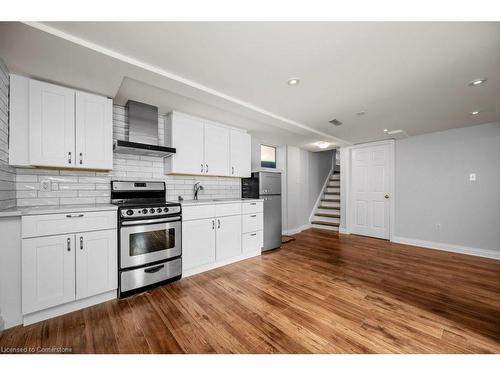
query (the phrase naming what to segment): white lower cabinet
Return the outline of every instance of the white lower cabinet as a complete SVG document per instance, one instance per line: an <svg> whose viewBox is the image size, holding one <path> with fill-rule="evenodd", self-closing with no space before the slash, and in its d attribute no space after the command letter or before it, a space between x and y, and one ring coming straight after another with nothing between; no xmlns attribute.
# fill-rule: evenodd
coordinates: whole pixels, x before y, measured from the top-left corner
<svg viewBox="0 0 500 375"><path fill-rule="evenodd" d="M106 230L102 231L75 234L76 244L76 299L84 298L102 293L117 288L117 234L116 230Z"/></svg>
<svg viewBox="0 0 500 375"><path fill-rule="evenodd" d="M203 266L215 262L216 249L215 234L215 218L205 219L186 221L182 223L183 250L182 261L183 271L188 270Z"/></svg>
<svg viewBox="0 0 500 375"><path fill-rule="evenodd" d="M61 221L60 230L68 233L53 235L50 229L40 225L50 219L50 215L39 215L23 217L22 262L22 312L25 316L36 312L112 291L117 289L117 237L116 226L112 229L106 226L101 230L94 230L79 232L75 229L86 229L85 225L77 221L86 216L79 213L63 214L66 221L74 223L74 227ZM33 226L40 228L40 232L27 230ZM54 214L54 219L60 219L61 214ZM110 212L115 218L116 224L116 212ZM84 215L93 215L90 211ZM34 233L40 235L28 237ZM87 228L94 228L91 224Z"/></svg>
<svg viewBox="0 0 500 375"><path fill-rule="evenodd" d="M75 300L75 257L74 234L24 239L22 245L22 313L26 314Z"/></svg>
<svg viewBox="0 0 500 375"><path fill-rule="evenodd" d="M182 260L183 276L188 276L194 274L257 255L262 247L262 231L263 221L262 212L246 214L242 215L242 206L249 203L231 202L226 203L191 205L183 206L183 220L182 224L183 250ZM253 234L244 232L254 230Z"/></svg>
<svg viewBox="0 0 500 375"><path fill-rule="evenodd" d="M218 261L223 260L241 255L241 215L230 216L217 218L216 243L216 260Z"/></svg>

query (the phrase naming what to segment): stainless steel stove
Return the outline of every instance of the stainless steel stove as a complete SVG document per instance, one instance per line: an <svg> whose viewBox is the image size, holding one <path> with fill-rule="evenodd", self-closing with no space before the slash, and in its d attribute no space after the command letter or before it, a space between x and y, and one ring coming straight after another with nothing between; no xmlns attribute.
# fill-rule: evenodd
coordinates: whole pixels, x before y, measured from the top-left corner
<svg viewBox="0 0 500 375"><path fill-rule="evenodd" d="M181 217L181 205L176 202L166 202L165 197L165 182L158 182L111 181L111 203L118 205L118 219L119 297L121 298L180 278L182 273L182 240Z"/></svg>

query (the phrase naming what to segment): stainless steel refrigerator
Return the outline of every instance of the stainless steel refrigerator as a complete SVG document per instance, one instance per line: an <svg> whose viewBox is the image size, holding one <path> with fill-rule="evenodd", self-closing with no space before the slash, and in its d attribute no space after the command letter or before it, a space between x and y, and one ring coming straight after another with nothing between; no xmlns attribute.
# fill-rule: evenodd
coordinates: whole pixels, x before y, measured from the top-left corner
<svg viewBox="0 0 500 375"><path fill-rule="evenodd" d="M282 231L281 194L281 173L277 172L253 172L250 178L242 178L242 198L260 198L264 200L264 229L263 233L264 241L263 251L274 249L280 247L282 242L281 235Z"/></svg>

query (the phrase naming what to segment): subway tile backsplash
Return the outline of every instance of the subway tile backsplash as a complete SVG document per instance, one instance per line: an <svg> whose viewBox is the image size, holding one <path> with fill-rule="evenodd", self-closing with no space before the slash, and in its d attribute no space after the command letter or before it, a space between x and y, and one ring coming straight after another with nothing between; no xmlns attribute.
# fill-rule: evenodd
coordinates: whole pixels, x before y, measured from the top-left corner
<svg viewBox="0 0 500 375"><path fill-rule="evenodd" d="M240 179L223 177L163 175L163 158L125 154L114 154L113 171L105 172L17 168L15 178L16 198L18 206L110 203L110 183L111 179L150 181L165 181L167 192L166 200L177 200L179 195L186 199L193 199L193 184L199 181L205 189L199 192L199 198L237 198L241 197ZM113 109L113 131L115 139L128 139L128 124L127 111L125 107L115 105ZM164 116L159 116L159 143L163 145L164 131ZM44 191L40 188L48 181L49 191Z"/></svg>

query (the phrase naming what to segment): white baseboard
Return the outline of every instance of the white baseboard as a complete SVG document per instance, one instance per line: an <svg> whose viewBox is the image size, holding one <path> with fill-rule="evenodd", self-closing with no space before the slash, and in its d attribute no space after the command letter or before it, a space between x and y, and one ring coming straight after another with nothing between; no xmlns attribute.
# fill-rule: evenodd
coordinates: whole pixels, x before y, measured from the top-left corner
<svg viewBox="0 0 500 375"><path fill-rule="evenodd" d="M339 233L344 234L351 234L351 232L347 230L347 229L343 227L339 227Z"/></svg>
<svg viewBox="0 0 500 375"><path fill-rule="evenodd" d="M416 239L394 236L391 242L416 246L438 250L457 253L488 258L500 260L500 251L491 250L468 247L457 245L442 243Z"/></svg>
<svg viewBox="0 0 500 375"><path fill-rule="evenodd" d="M261 250L257 250L253 251L250 251L237 256L232 258L209 264L194 268L187 270L183 270L182 277L188 277L200 273L204 272L233 263L250 258L261 255Z"/></svg>
<svg viewBox="0 0 500 375"><path fill-rule="evenodd" d="M82 309L91 306L111 300L117 298L117 289L94 296L75 301L36 312L24 315L23 318L23 325L25 326L44 320L48 319Z"/></svg>
<svg viewBox="0 0 500 375"><path fill-rule="evenodd" d="M312 227L311 224L305 224L307 225L303 225L297 228L292 229L283 231L282 234L285 235L293 235L299 233Z"/></svg>

